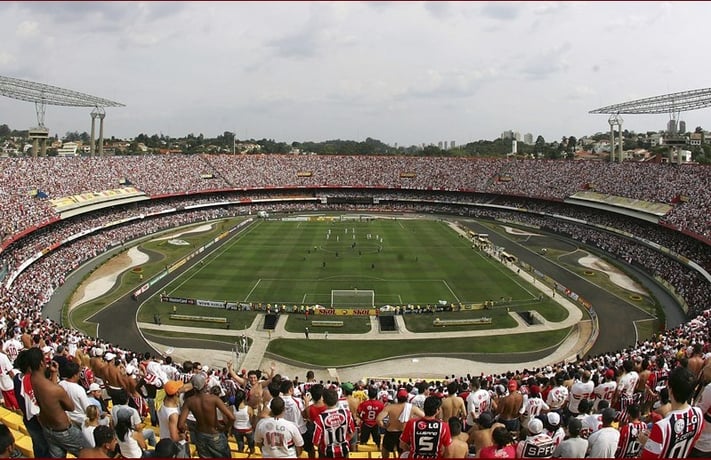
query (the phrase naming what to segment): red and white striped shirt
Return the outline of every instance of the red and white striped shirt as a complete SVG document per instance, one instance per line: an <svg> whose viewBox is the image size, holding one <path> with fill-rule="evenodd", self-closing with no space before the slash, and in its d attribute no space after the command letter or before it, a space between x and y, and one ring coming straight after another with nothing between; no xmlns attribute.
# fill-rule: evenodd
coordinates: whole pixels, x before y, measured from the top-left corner
<svg viewBox="0 0 711 460"><path fill-rule="evenodd" d="M641 459L666 458L687 458L701 433L704 425L703 413L699 407L689 407L682 410L671 411L665 418L655 423L641 455Z"/></svg>

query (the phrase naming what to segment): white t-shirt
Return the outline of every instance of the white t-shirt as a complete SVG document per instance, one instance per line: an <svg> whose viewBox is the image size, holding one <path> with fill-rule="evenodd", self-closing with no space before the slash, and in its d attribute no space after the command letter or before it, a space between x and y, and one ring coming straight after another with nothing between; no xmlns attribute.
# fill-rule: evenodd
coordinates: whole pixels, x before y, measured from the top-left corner
<svg viewBox="0 0 711 460"><path fill-rule="evenodd" d="M581 400L586 399L590 399L594 389L594 383L590 380L587 382L577 381L571 386L568 407L569 411L575 414L579 414L578 406Z"/></svg>
<svg viewBox="0 0 711 460"><path fill-rule="evenodd" d="M59 384L67 393L74 403L75 407L74 411L66 411L73 423L79 426L86 420L86 410L90 404L85 390L82 386L76 383L65 380L61 380Z"/></svg>
<svg viewBox="0 0 711 460"><path fill-rule="evenodd" d="M594 458L614 458L620 436L620 432L616 429L612 427L604 427L591 434L588 439L589 447L589 457Z"/></svg>
<svg viewBox="0 0 711 460"><path fill-rule="evenodd" d="M694 447L700 451L706 453L711 452L711 423L705 422L701 434ZM696 406L700 408L704 414L704 418L711 413L711 384L707 384L704 388L701 397Z"/></svg>
<svg viewBox="0 0 711 460"><path fill-rule="evenodd" d="M257 424L254 437L256 443L262 443L261 451L264 458L297 458L296 447L304 446L303 438L298 428L293 422L280 418L269 417L260 420Z"/></svg>
<svg viewBox="0 0 711 460"><path fill-rule="evenodd" d="M307 429L305 420L304 420L302 412L304 408L303 402L289 395L282 395L281 396L284 402L284 406L283 418L292 422L297 426L301 434L305 433Z"/></svg>
<svg viewBox="0 0 711 460"><path fill-rule="evenodd" d="M490 404L491 398L488 391L480 389L469 394L466 400L467 406L467 425L473 425L480 414L490 409Z"/></svg>

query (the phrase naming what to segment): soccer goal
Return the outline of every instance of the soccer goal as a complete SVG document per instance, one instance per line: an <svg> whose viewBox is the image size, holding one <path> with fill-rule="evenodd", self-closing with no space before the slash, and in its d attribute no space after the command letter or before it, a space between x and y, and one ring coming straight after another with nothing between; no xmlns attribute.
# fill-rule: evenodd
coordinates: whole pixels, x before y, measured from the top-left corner
<svg viewBox="0 0 711 460"><path fill-rule="evenodd" d="M370 308L374 307L374 299L375 295L374 290L369 290L352 289L348 290L331 290L331 308L363 308L365 307Z"/></svg>

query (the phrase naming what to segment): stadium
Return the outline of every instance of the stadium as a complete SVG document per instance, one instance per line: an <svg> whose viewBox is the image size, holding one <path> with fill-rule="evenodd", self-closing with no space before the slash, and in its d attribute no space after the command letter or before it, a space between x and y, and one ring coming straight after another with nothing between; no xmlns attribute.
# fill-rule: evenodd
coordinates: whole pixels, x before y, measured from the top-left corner
<svg viewBox="0 0 711 460"><path fill-rule="evenodd" d="M274 360L280 372L299 375L315 368L326 381L336 370L341 379L421 377L437 380L466 375L518 375L573 361L597 368L620 366L621 360L662 354L674 358L676 351L708 337L706 308L711 297L711 216L711 169L702 166L574 161L408 157L261 155L135 156L1 159L3 204L3 328L29 334L47 343L120 353L130 364L133 352L191 359L220 370L228 359L238 359L246 369L267 369ZM242 289L236 275L222 283L234 287L229 298L196 289L218 275L209 273L217 253L254 227L253 238L275 232L268 241L238 247L246 260L246 247L259 247L249 270L285 256L287 248L265 249L310 223L322 225L298 242L299 253L288 256L313 270L335 269L337 258L355 261L364 275L336 283L290 292L265 285L268 279L283 285L287 275L246 275ZM111 302L69 313L69 300L92 273L141 242L157 240L159 234L178 241L172 258L151 250L155 268L148 261L125 271ZM428 262L414 272L435 269L437 253L455 245L469 260L477 257L505 272L507 280L519 280L521 292L506 287L486 292L487 280L467 291L462 264L449 273L410 279L396 288L363 281L375 278L393 281L402 267ZM591 285L594 269L577 274L555 263L581 248L614 261L646 288L642 296ZM534 309L550 330L565 330L520 349L501 348L514 337L541 332L535 325L519 334L498 331L494 336L474 324L495 315L494 323ZM376 346L401 333L406 344L365 364L353 358L353 339ZM320 316L317 308L334 306L368 310L369 326L345 317ZM561 298L579 313L550 317L522 301L548 303L552 311ZM421 234L428 232L448 242L429 251L411 252ZM431 325L456 315L470 324L454 333ZM391 240L398 238L386 221L415 238L399 251ZM418 318L425 318L421 339L401 328ZM314 321L327 321L329 338L315 324L310 340L302 331ZM207 272L188 291L177 286L194 277L190 270ZM327 343L342 361L318 361ZM387 317L400 326L395 331L381 330ZM490 252L472 246L484 234ZM305 308L314 315L295 324L287 317L303 317ZM303 354L284 357L282 351L302 347ZM337 234L349 243L335 246L331 238ZM195 329L195 337L187 339L184 327ZM318 276L305 279L293 275L295 281L313 282ZM501 354L489 350L487 342L502 349ZM187 314L187 321L169 318L173 315ZM200 319L225 317L216 324ZM387 303L396 313L382 314ZM402 298L420 288L423 294ZM245 335L247 346L235 346ZM337 321L348 323L341 333ZM569 316L576 324L562 324ZM532 235L546 236L539 243Z"/></svg>

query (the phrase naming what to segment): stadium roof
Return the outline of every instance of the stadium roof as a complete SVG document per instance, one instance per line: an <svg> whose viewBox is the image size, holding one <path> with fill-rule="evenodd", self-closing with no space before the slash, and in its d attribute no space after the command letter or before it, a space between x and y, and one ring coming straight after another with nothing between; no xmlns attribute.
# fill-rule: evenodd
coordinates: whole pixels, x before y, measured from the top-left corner
<svg viewBox="0 0 711 460"><path fill-rule="evenodd" d="M15 99L49 105L84 107L124 107L121 103L75 91L54 86L35 82L2 76L0 76L0 94Z"/></svg>
<svg viewBox="0 0 711 460"><path fill-rule="evenodd" d="M631 101L599 108L588 112L594 114L654 114L679 112L699 109L711 106L711 88L705 88L674 93Z"/></svg>

